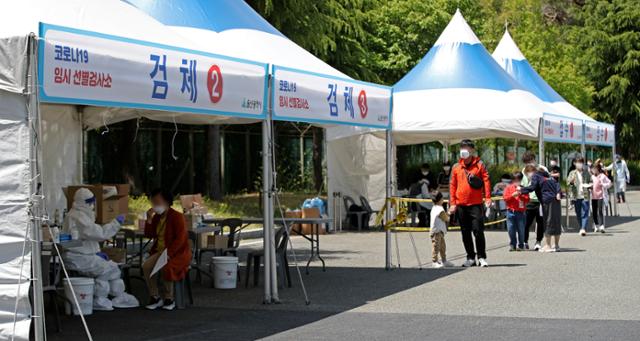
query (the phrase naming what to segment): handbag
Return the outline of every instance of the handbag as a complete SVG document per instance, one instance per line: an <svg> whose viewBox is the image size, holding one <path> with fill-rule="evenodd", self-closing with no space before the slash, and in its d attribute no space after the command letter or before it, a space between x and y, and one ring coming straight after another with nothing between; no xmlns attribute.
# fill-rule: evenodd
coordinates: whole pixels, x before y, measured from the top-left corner
<svg viewBox="0 0 640 341"><path fill-rule="evenodd" d="M465 173L467 177L467 181L468 181L470 187L474 189L482 189L484 184L483 180L481 178L474 175L469 172L465 169Z"/></svg>

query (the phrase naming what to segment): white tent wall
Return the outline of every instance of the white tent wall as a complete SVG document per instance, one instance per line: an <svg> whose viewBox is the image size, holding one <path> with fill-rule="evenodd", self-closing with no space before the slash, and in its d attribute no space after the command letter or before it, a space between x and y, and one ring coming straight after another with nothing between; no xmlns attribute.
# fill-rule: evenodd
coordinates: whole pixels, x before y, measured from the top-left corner
<svg viewBox="0 0 640 341"><path fill-rule="evenodd" d="M42 179L45 208L48 214L52 216L57 208L61 212L66 206L66 200L62 188L72 184L78 184L82 182L82 127L80 123L80 118L75 106L61 105L41 105L40 109L42 136Z"/></svg>
<svg viewBox="0 0 640 341"><path fill-rule="evenodd" d="M31 277L31 263L29 237L29 216L28 211L30 191L30 165L29 161L30 139L28 120L27 105L28 97L22 94L0 90L0 160L0 339L28 340L30 323L30 306L28 297Z"/></svg>
<svg viewBox="0 0 640 341"><path fill-rule="evenodd" d="M385 139L381 139L372 134L362 134L345 138L327 141L328 202L328 207L333 211L334 201L333 193L340 192L342 196L351 196L359 204L359 199L361 195L367 198L374 210L380 210L384 204L386 195L385 191L386 159L385 155L386 145ZM335 217L342 220L347 216L341 198L340 202L335 204L340 206L341 217Z"/></svg>

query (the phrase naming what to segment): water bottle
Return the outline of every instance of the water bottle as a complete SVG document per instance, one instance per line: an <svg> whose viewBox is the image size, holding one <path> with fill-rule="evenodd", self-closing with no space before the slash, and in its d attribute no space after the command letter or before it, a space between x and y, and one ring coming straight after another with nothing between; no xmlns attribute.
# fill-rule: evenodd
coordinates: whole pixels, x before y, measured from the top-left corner
<svg viewBox="0 0 640 341"><path fill-rule="evenodd" d="M59 228L55 225L51 227L50 226L50 231L53 243L60 243L60 232Z"/></svg>

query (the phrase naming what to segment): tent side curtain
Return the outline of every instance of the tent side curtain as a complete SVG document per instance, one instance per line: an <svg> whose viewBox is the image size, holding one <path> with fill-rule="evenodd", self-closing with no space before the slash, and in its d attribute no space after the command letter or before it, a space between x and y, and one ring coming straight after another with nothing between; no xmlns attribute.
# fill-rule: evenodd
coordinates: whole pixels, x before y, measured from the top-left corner
<svg viewBox="0 0 640 341"><path fill-rule="evenodd" d="M0 39L0 59L3 63L0 63L0 90L3 90L16 93L23 93L26 87L26 78L28 63L27 53L28 53L28 36L17 36L15 37L9 37Z"/></svg>
<svg viewBox="0 0 640 341"><path fill-rule="evenodd" d="M27 96L0 90L0 169L3 173L0 177L0 297L4 298L0 302L0 339L29 340L30 312L29 294L31 279L30 235L28 236L30 220L28 213L30 186L30 169L29 165L30 135L31 130L27 122ZM16 322L14 327L14 315Z"/></svg>

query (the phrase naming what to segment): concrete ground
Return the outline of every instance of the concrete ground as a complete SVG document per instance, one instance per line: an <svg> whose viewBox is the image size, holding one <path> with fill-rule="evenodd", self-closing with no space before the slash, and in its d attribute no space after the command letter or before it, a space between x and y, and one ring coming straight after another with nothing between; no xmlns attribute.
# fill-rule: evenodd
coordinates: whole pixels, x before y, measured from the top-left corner
<svg viewBox="0 0 640 341"><path fill-rule="evenodd" d="M225 291L210 288L208 282L194 287L195 305L184 310L170 312L135 309L96 313L86 318L94 340L208 340L215 339L242 340L264 339L273 340L386 340L391 339L424 340L512 340L517 338L559 340L640 340L640 254L637 250L640 240L640 222L629 215L640 216L640 191L627 194L632 204L620 207L621 216L608 218L608 232L580 237L575 230L568 229L561 239L562 252L543 254L535 252L508 252L508 237L505 231L487 231L489 268L473 268L429 269L430 244L425 233L414 233L421 260L426 266L420 271L407 232L397 235L402 268L384 271L384 233L344 233L321 236L321 251L327 265L326 273L313 261L309 276L299 269L312 304L306 305L297 270L292 266L293 288L280 288L281 304L262 305L262 287L244 289L244 281L237 290ZM82 340L86 338L78 317L64 317L62 333L48 332L49 340ZM465 258L459 232L450 232L446 237L450 260L459 265ZM305 263L309 252L308 242L296 236L294 243L297 258ZM260 247L259 242L243 246L244 250ZM146 295L141 286L133 292L141 297ZM48 326L53 327L52 315L48 314ZM394 248L394 263L398 263Z"/></svg>

